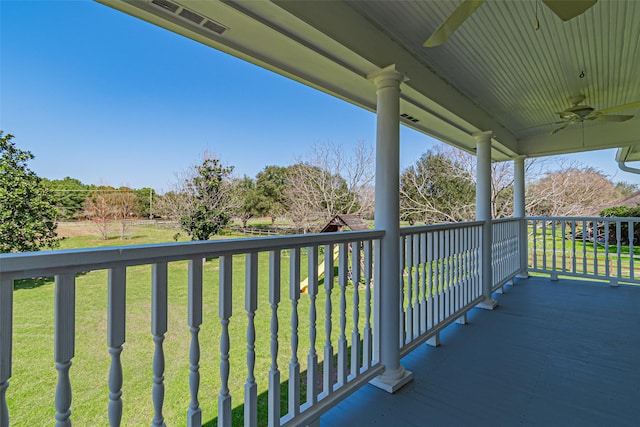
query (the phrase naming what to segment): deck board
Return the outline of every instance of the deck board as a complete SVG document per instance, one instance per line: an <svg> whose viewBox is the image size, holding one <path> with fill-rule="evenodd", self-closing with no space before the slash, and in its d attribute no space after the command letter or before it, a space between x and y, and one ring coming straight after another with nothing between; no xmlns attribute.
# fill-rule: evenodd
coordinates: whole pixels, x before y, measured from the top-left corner
<svg viewBox="0 0 640 427"><path fill-rule="evenodd" d="M498 295L499 307L492 312L474 308L469 314L469 325L450 325L441 335L441 347L421 346L401 361L414 375L414 381L392 395L367 384L321 418L321 426L514 426L640 426L640 287L613 287L600 283L572 280L551 281L545 278L532 278L518 282L503 295Z"/></svg>

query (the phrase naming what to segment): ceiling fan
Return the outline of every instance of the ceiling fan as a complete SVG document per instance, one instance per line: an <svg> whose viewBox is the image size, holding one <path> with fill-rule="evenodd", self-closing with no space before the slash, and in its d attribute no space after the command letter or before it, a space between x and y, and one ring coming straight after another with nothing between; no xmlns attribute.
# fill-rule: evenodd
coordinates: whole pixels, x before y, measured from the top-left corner
<svg viewBox="0 0 640 427"><path fill-rule="evenodd" d="M486 0L464 0L454 11L434 32L423 44L424 47L433 47L438 46L445 42L467 18L471 16ZM540 0L549 8L563 21L567 21L575 17L580 15L593 6L598 0Z"/></svg>
<svg viewBox="0 0 640 427"><path fill-rule="evenodd" d="M549 133L554 134L562 130L575 123L581 123L588 120L593 121L620 122L626 121L634 117L633 115L612 115L611 113L627 110L640 107L640 101L597 110L589 105L581 104L585 98L582 94L572 99L573 106L557 113L562 121L554 123L561 125Z"/></svg>

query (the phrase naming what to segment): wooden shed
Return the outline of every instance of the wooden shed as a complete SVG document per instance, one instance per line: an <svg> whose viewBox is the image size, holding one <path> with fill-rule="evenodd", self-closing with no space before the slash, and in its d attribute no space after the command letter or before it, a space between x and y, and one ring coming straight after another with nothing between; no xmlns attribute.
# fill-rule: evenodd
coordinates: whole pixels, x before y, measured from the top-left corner
<svg viewBox="0 0 640 427"><path fill-rule="evenodd" d="M345 227L353 231L360 230L368 230L369 228L359 216L346 214L344 215L337 215L331 219L328 223L320 232L334 232L341 231Z"/></svg>

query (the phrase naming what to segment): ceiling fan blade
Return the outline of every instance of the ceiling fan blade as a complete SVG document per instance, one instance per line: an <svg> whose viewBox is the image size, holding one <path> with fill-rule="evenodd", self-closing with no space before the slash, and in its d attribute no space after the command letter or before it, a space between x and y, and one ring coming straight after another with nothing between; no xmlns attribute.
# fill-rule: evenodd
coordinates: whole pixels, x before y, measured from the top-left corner
<svg viewBox="0 0 640 427"><path fill-rule="evenodd" d="M597 111L594 113L601 114L607 114L617 112L640 107L640 101L630 103L616 106L608 108L605 108Z"/></svg>
<svg viewBox="0 0 640 427"><path fill-rule="evenodd" d="M548 134L551 135L552 135L564 129L574 123L575 123L575 120L569 120L565 122L561 126L553 130Z"/></svg>
<svg viewBox="0 0 640 427"><path fill-rule="evenodd" d="M592 118L588 118L588 120L596 121L617 122L623 122L628 120L634 117L633 115L597 115Z"/></svg>
<svg viewBox="0 0 640 427"><path fill-rule="evenodd" d="M484 0L466 0L456 8L456 9L434 32L423 44L424 47L433 47L438 46L445 42L466 19L474 13L476 9L484 3Z"/></svg>
<svg viewBox="0 0 640 427"><path fill-rule="evenodd" d="M597 0L542 0L542 2L554 12L561 20L566 21L571 20L571 19L580 15L597 3Z"/></svg>

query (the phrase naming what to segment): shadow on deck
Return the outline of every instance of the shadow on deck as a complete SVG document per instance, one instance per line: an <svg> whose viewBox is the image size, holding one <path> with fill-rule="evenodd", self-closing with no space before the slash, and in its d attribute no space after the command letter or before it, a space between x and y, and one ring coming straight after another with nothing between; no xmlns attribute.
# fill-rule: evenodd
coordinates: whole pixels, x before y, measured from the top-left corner
<svg viewBox="0 0 640 427"><path fill-rule="evenodd" d="M601 283L565 279L553 282L546 278L533 277L519 281L504 294L498 296L499 306L492 312L474 309L469 313L469 325L450 325L441 335L441 346L437 348L422 346L402 360L403 365L415 374L413 381L392 396L368 384L320 418L322 426L515 426L637 426L640 417L640 287L613 288Z"/></svg>

